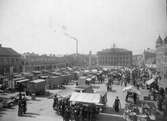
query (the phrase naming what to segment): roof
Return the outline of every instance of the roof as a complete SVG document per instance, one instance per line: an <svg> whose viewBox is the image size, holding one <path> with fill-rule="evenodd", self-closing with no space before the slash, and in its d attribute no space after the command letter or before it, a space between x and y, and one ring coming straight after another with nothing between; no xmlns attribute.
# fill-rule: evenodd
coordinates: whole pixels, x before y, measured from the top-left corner
<svg viewBox="0 0 167 121"><path fill-rule="evenodd" d="M11 48L1 47L0 48L0 56L21 56L21 55Z"/></svg>
<svg viewBox="0 0 167 121"><path fill-rule="evenodd" d="M167 35L164 40L164 43L167 44Z"/></svg>
<svg viewBox="0 0 167 121"><path fill-rule="evenodd" d="M124 52L133 52L131 51L126 49L120 48L112 48L108 49L105 49L101 51L98 52L101 53L101 52L104 53L117 52L121 52L119 53Z"/></svg>
<svg viewBox="0 0 167 121"><path fill-rule="evenodd" d="M162 36L158 36L158 40L157 38L156 43L160 43L161 45L163 42L163 41L161 37Z"/></svg>
<svg viewBox="0 0 167 121"><path fill-rule="evenodd" d="M89 85L78 85L80 86L76 86L76 88L85 89L92 87Z"/></svg>
<svg viewBox="0 0 167 121"><path fill-rule="evenodd" d="M67 97L71 96L71 95L73 91L74 90L66 89L64 90L58 91L56 94L61 97L65 97L63 98Z"/></svg>
<svg viewBox="0 0 167 121"><path fill-rule="evenodd" d="M70 96L70 101L77 102L90 103L99 104L100 102L100 94L94 93L81 93L73 92L71 98Z"/></svg>
<svg viewBox="0 0 167 121"><path fill-rule="evenodd" d="M43 79L39 79L31 81L33 83L38 83L46 81Z"/></svg>
<svg viewBox="0 0 167 121"><path fill-rule="evenodd" d="M18 77L20 78L15 78L12 80L16 81L23 80L25 78L23 77Z"/></svg>
<svg viewBox="0 0 167 121"><path fill-rule="evenodd" d="M17 83L21 83L29 81L29 79L25 79L17 81Z"/></svg>

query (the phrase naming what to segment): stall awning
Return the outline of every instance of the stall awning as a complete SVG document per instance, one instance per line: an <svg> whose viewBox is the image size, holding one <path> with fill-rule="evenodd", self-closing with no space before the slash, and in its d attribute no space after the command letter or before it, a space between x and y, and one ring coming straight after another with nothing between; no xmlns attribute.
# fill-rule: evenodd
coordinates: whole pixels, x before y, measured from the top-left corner
<svg viewBox="0 0 167 121"><path fill-rule="evenodd" d="M88 81L89 81L93 80L90 78L85 79Z"/></svg>
<svg viewBox="0 0 167 121"><path fill-rule="evenodd" d="M124 88L123 87L123 92L127 91L130 92L137 93L135 94L141 95L141 92L135 87L131 85L128 86Z"/></svg>
<svg viewBox="0 0 167 121"><path fill-rule="evenodd" d="M40 78L44 79L48 78L48 76L40 76Z"/></svg>
<svg viewBox="0 0 167 121"><path fill-rule="evenodd" d="M69 89L65 89L67 90L62 90L56 93L57 95L63 98L65 98L71 96L71 95L73 91Z"/></svg>
<svg viewBox="0 0 167 121"><path fill-rule="evenodd" d="M128 86L124 88L123 87L123 92L127 91L133 88L133 87L134 86L130 85Z"/></svg>
<svg viewBox="0 0 167 121"><path fill-rule="evenodd" d="M84 70L84 73L89 73L91 71L87 70Z"/></svg>
<svg viewBox="0 0 167 121"><path fill-rule="evenodd" d="M21 80L15 82L20 83L21 83L29 81L29 79L25 79Z"/></svg>
<svg viewBox="0 0 167 121"><path fill-rule="evenodd" d="M73 92L71 98L70 96L70 101L75 102L90 103L96 104L100 104L100 94L88 93L81 93Z"/></svg>
<svg viewBox="0 0 167 121"><path fill-rule="evenodd" d="M45 80L43 79L39 79L31 81L33 83L38 83L45 82Z"/></svg>
<svg viewBox="0 0 167 121"><path fill-rule="evenodd" d="M96 69L90 70L94 73L97 73L99 71Z"/></svg>
<svg viewBox="0 0 167 121"><path fill-rule="evenodd" d="M153 84L152 83L156 80L152 78L153 79L151 79L147 81L146 82L147 85Z"/></svg>

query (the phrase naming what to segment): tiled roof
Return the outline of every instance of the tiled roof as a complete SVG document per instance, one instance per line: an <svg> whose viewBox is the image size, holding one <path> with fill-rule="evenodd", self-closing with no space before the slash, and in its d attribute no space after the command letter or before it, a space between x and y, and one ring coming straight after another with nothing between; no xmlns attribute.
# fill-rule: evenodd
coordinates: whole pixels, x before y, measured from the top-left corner
<svg viewBox="0 0 167 121"><path fill-rule="evenodd" d="M21 55L14 50L12 48L0 47L0 56L19 56Z"/></svg>

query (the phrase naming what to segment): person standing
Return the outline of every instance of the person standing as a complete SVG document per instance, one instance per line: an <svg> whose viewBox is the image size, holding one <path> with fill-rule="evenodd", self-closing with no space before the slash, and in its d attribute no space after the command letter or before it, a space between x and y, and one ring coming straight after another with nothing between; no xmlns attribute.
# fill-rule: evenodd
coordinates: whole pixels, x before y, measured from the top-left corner
<svg viewBox="0 0 167 121"><path fill-rule="evenodd" d="M27 110L27 101L25 95L22 100L23 110L24 115L25 114Z"/></svg>
<svg viewBox="0 0 167 121"><path fill-rule="evenodd" d="M23 113L22 108L23 110L22 101L20 98L18 101L18 116L22 116Z"/></svg>
<svg viewBox="0 0 167 121"><path fill-rule="evenodd" d="M137 94L135 92L133 95L134 100L134 104L136 104L137 100Z"/></svg>
<svg viewBox="0 0 167 121"><path fill-rule="evenodd" d="M54 109L56 105L57 107L58 99L56 94L53 100L53 107Z"/></svg>
<svg viewBox="0 0 167 121"><path fill-rule="evenodd" d="M119 112L121 106L120 99L117 97L119 96L117 96L114 102L114 108L115 112Z"/></svg>

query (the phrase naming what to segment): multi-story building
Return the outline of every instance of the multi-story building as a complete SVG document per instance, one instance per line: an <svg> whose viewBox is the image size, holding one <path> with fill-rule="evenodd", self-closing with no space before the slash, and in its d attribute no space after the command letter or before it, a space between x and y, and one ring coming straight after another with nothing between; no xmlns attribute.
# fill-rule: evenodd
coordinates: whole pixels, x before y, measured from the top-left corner
<svg viewBox="0 0 167 121"><path fill-rule="evenodd" d="M128 67L132 65L132 51L126 50L127 49L117 48L114 47L110 49L107 49L100 51L97 53L98 57L98 64L102 66L128 66Z"/></svg>
<svg viewBox="0 0 167 121"><path fill-rule="evenodd" d="M157 71L159 71L161 75L162 78L167 79L167 36L164 40L159 36L157 40L156 41L156 59Z"/></svg>
<svg viewBox="0 0 167 121"><path fill-rule="evenodd" d="M11 72L9 71L16 72L21 72L22 70L22 61L23 63L21 56L21 55L11 48L3 47L0 45L0 73L1 75L8 74Z"/></svg>
<svg viewBox="0 0 167 121"><path fill-rule="evenodd" d="M0 44L0 75L1 77L0 84L4 83L2 84L6 86L6 87L13 88L15 87L15 83L13 81L13 74L16 73L21 72L22 70L22 65L23 63L21 55L11 48L3 47Z"/></svg>
<svg viewBox="0 0 167 121"><path fill-rule="evenodd" d="M133 65L136 66L143 66L144 64L144 62L143 55L133 55Z"/></svg>
<svg viewBox="0 0 167 121"><path fill-rule="evenodd" d="M40 55L33 53L25 53L23 54L24 60L24 64L23 68L25 69L22 69L26 72L30 71L45 70L51 70L58 67L75 66L87 66L89 62L89 55L78 54L77 56L73 54L69 55L60 56L50 55ZM92 64L92 65L96 65L96 56L94 55L91 56L92 62L91 60Z"/></svg>
<svg viewBox="0 0 167 121"><path fill-rule="evenodd" d="M156 64L156 54L155 50L149 49L149 48L146 50L144 50L143 55L144 63L145 65L149 65Z"/></svg>
<svg viewBox="0 0 167 121"><path fill-rule="evenodd" d="M33 53L27 53L23 54L24 58L24 65L23 67L25 72L32 71L48 70L51 70L57 67L61 67L66 65L65 60L63 58L54 56L55 55L40 55Z"/></svg>

